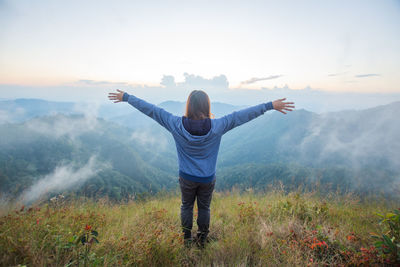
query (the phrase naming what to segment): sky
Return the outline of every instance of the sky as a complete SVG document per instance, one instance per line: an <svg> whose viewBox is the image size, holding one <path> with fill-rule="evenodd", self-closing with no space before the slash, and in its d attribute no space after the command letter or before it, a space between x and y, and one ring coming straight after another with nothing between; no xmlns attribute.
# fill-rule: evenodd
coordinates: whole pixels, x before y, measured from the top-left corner
<svg viewBox="0 0 400 267"><path fill-rule="evenodd" d="M167 98L172 95L165 89L174 88L176 96L195 87L203 87L210 90L220 90L229 103L229 92L281 88L296 90L311 88L324 92L372 94L400 94L400 1L235 1L110 1L98 0L92 1L14 0L0 0L0 98L32 97L56 99L68 94L93 96L94 88L114 88L121 87L146 91L146 96Z"/></svg>

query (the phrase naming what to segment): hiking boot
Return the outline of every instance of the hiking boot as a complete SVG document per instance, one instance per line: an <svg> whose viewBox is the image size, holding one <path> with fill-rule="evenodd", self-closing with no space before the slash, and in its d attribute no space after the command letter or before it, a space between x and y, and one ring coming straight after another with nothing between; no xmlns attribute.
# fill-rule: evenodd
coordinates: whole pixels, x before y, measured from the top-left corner
<svg viewBox="0 0 400 267"><path fill-rule="evenodd" d="M184 246L187 248L191 248L193 244L193 239L191 238L185 238L184 241Z"/></svg>
<svg viewBox="0 0 400 267"><path fill-rule="evenodd" d="M192 234L190 230L189 229L185 229L183 230L184 236L184 246L188 248L190 248L191 247L193 243Z"/></svg>
<svg viewBox="0 0 400 267"><path fill-rule="evenodd" d="M208 232L197 232L196 244L201 248L204 248L207 241L207 238Z"/></svg>

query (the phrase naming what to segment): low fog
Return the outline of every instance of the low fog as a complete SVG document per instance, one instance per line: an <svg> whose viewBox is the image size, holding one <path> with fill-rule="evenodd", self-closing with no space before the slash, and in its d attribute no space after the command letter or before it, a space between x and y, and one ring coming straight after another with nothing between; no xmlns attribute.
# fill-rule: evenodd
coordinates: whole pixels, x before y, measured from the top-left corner
<svg viewBox="0 0 400 267"><path fill-rule="evenodd" d="M41 198L41 197L50 192L55 192L52 194L56 194L58 192L62 192L83 183L92 177L108 165L98 162L95 156L92 156L87 163L86 162L83 166L77 167L77 163L74 162L58 166L53 172L41 178L25 192L20 196L20 202L27 203L31 203L31 202Z"/></svg>

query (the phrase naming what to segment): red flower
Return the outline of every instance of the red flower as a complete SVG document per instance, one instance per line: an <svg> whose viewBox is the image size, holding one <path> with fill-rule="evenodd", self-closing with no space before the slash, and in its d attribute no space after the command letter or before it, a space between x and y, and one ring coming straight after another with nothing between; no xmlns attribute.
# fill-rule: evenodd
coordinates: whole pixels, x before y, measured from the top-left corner
<svg viewBox="0 0 400 267"><path fill-rule="evenodd" d="M92 226L91 226L87 224L86 223L85 230L89 230L88 231L92 229Z"/></svg>
<svg viewBox="0 0 400 267"><path fill-rule="evenodd" d="M268 236L272 236L273 234L273 232L267 232L266 235Z"/></svg>

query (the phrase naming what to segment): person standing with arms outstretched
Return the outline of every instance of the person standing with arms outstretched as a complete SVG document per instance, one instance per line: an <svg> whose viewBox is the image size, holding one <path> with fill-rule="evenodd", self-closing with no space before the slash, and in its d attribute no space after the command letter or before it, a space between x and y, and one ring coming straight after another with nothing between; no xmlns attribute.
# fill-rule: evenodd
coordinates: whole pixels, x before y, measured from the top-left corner
<svg viewBox="0 0 400 267"><path fill-rule="evenodd" d="M251 120L263 114L267 111L274 109L284 114L294 108L294 102L285 102L285 98L257 105L237 111L217 119L213 118L210 107L210 100L207 94L201 90L195 90L190 93L186 105L186 112L184 116L176 116L159 107L118 89L116 93L109 93L109 99L115 102L127 102L140 111L156 121L171 133L175 141L178 156L179 168L179 180L181 192L181 223L184 236L184 242L187 246L192 243L193 207L197 198L198 215L197 222L198 228L197 239L200 246L204 247L209 230L210 218L210 206L216 179L216 164L221 138L226 132Z"/></svg>

